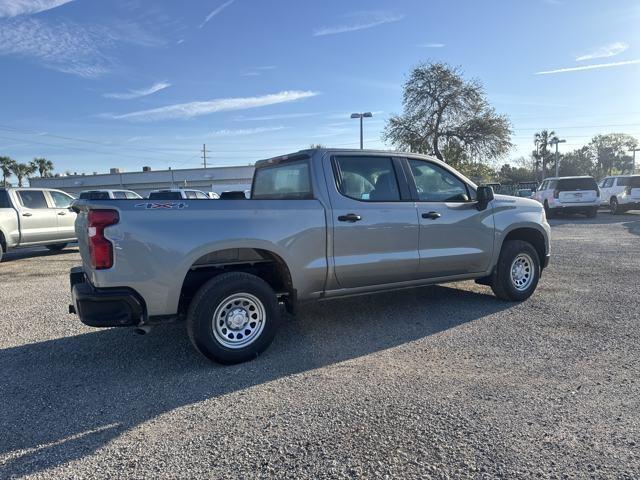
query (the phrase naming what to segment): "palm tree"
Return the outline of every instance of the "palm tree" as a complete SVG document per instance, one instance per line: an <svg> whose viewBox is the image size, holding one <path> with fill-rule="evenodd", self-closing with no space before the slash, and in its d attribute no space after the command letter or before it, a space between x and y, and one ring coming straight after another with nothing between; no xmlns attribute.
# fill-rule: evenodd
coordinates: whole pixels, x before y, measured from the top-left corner
<svg viewBox="0 0 640 480"><path fill-rule="evenodd" d="M23 180L25 177L27 178L32 175L36 171L36 167L31 164L17 163L13 162L15 163L11 166L11 170L18 180L18 186L21 187L23 186Z"/></svg>
<svg viewBox="0 0 640 480"><path fill-rule="evenodd" d="M0 156L0 168L2 172L3 178L3 186L7 186L7 178L11 176L12 172L12 167L15 161L9 157L5 156Z"/></svg>
<svg viewBox="0 0 640 480"><path fill-rule="evenodd" d="M547 166L549 158L551 153L548 148L557 138L554 131L543 130L534 135L534 143L537 147L538 154L542 161L542 176L544 180L547 174Z"/></svg>
<svg viewBox="0 0 640 480"><path fill-rule="evenodd" d="M35 158L31 163L34 169L38 171L41 177L45 177L50 176L53 171L54 167L53 162L44 158Z"/></svg>

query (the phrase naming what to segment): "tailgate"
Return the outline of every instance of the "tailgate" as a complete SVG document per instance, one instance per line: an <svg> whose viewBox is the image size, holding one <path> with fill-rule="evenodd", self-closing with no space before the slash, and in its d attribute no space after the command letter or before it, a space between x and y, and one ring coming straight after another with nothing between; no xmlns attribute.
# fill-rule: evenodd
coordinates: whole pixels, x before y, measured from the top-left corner
<svg viewBox="0 0 640 480"><path fill-rule="evenodd" d="M572 191L563 191L559 192L559 198L560 202L565 203L588 203L593 202L597 200L597 192L594 190L574 190Z"/></svg>
<svg viewBox="0 0 640 480"><path fill-rule="evenodd" d="M630 193L630 197L634 200L640 200L640 188L632 188Z"/></svg>

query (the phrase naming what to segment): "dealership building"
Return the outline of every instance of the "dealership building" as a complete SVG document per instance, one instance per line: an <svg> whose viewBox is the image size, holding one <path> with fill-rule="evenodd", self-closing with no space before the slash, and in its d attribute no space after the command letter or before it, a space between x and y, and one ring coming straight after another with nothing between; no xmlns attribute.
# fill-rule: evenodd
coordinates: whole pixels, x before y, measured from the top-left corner
<svg viewBox="0 0 640 480"><path fill-rule="evenodd" d="M29 180L32 187L60 189L69 193L76 194L84 190L103 189L123 189L132 190L144 197L152 190L174 188L189 188L201 190L207 192L242 191L250 188L254 170L254 166L232 166L228 167L197 168L193 169L160 170L154 171L147 167L143 167L142 171L132 172L126 172L113 167L108 174L95 174L91 175L79 174L39 178L35 177Z"/></svg>

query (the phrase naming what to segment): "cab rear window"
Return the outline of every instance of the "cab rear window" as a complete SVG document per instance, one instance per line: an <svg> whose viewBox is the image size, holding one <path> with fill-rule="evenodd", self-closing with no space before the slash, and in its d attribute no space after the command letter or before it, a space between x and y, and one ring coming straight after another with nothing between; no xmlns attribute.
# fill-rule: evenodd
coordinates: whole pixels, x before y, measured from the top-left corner
<svg viewBox="0 0 640 480"><path fill-rule="evenodd" d="M307 160L301 161L291 161L275 165L258 168L255 173L251 199L309 199L313 198L313 194L310 179L309 164Z"/></svg>
<svg viewBox="0 0 640 480"><path fill-rule="evenodd" d="M557 189L561 191L586 190L598 190L596 181L592 178L573 178L571 179L560 179L558 182Z"/></svg>

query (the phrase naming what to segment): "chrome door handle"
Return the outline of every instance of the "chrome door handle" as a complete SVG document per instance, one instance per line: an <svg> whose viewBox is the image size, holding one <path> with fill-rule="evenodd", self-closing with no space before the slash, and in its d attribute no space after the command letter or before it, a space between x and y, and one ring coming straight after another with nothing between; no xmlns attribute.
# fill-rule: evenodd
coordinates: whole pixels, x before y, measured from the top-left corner
<svg viewBox="0 0 640 480"><path fill-rule="evenodd" d="M430 212L422 214L422 218L427 219L435 220L441 217L442 216L440 213L433 211Z"/></svg>
<svg viewBox="0 0 640 480"><path fill-rule="evenodd" d="M32 215L31 213L27 212L26 212L22 214L22 216L27 217L31 217Z"/></svg>
<svg viewBox="0 0 640 480"><path fill-rule="evenodd" d="M66 215L66 212L58 212L58 215L62 215L60 216L65 215Z"/></svg>

